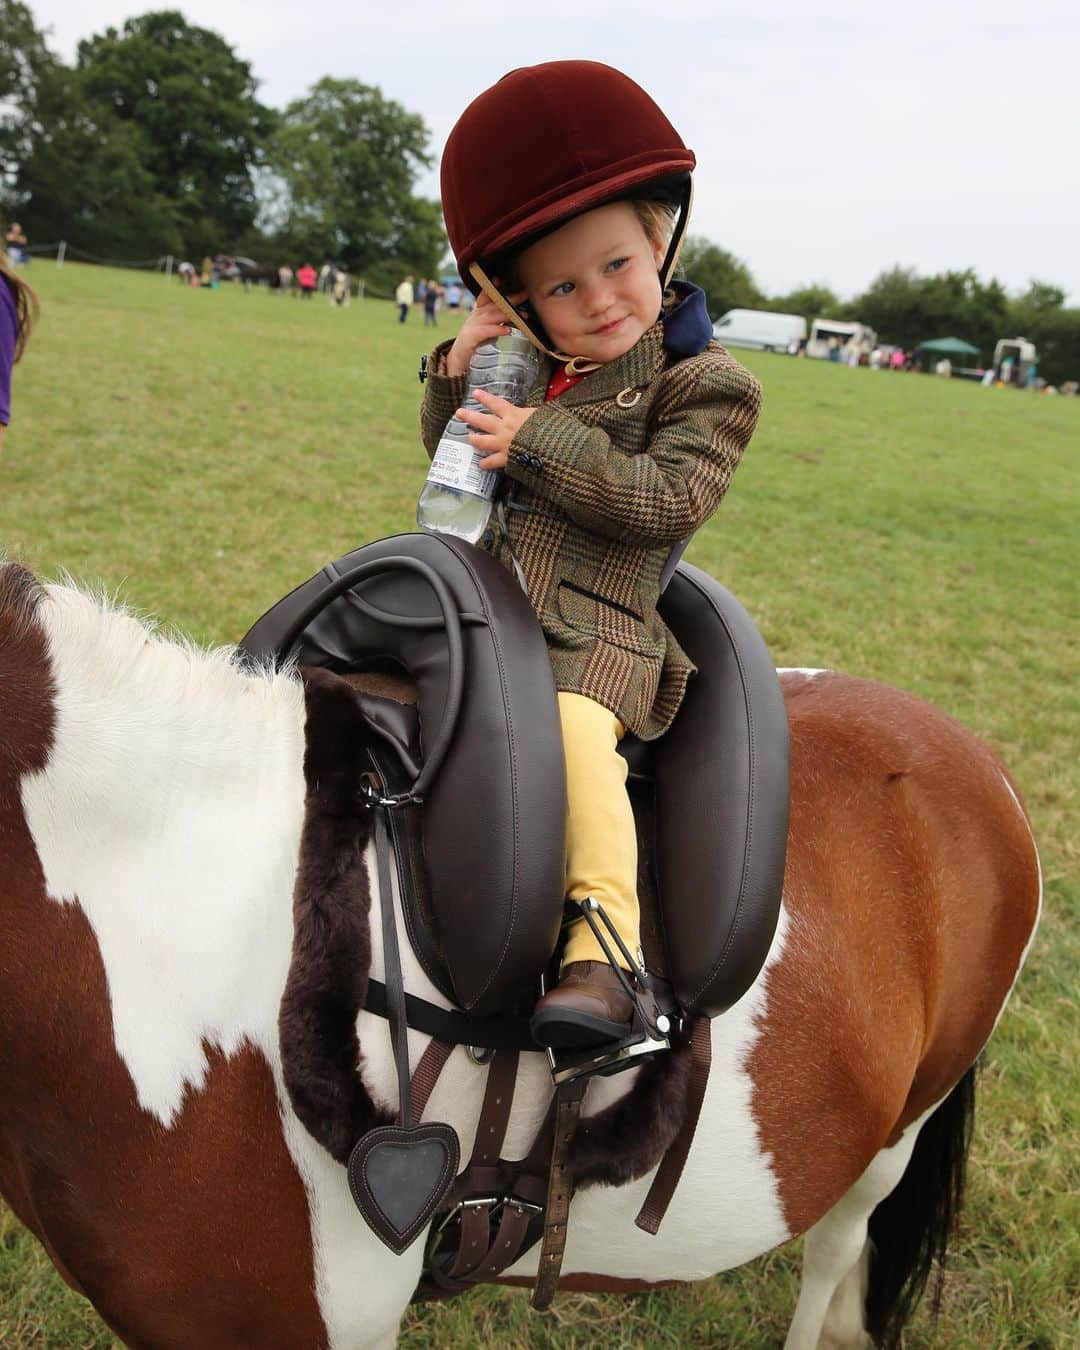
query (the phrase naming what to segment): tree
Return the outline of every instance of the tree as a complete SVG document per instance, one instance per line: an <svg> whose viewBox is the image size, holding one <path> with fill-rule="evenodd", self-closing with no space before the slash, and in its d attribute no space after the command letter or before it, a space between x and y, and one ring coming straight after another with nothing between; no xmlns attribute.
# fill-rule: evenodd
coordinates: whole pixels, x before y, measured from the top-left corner
<svg viewBox="0 0 1080 1350"><path fill-rule="evenodd" d="M1053 284L1036 280L1032 280L1027 291L1018 301L1019 309L1041 315L1064 308L1066 294L1063 289Z"/></svg>
<svg viewBox="0 0 1080 1350"><path fill-rule="evenodd" d="M254 222L257 206L251 175L276 120L271 110L262 106L255 97L257 85L249 68L217 33L190 25L178 11L161 11L126 20L120 33L114 27L79 44L77 64L83 94L102 119L107 113L136 131L139 160L157 197L175 203L188 251L194 254L227 246Z"/></svg>
<svg viewBox="0 0 1080 1350"><path fill-rule="evenodd" d="M838 298L830 288L821 284L813 284L795 289L787 295L771 298L767 301L765 307L771 311L804 316L809 326L815 318L842 318L846 316L848 306Z"/></svg>
<svg viewBox="0 0 1080 1350"><path fill-rule="evenodd" d="M77 73L59 65L41 82L36 99L36 117L28 149L14 177L10 197L32 237L53 242L62 239L83 250L110 259L145 259L169 252L182 252L179 212L174 204L160 194L143 161L144 148L137 127L103 114L83 96Z"/></svg>
<svg viewBox="0 0 1080 1350"><path fill-rule="evenodd" d="M18 0L0 0L0 194L9 186L27 152L41 81L57 69L58 63L47 47L43 34L37 30L30 10Z"/></svg>
<svg viewBox="0 0 1080 1350"><path fill-rule="evenodd" d="M714 321L732 308L758 308L762 306L764 298L746 265L730 253L701 237L691 236L686 240L681 257L681 269L688 280L702 288L706 295L709 314Z"/></svg>
<svg viewBox="0 0 1080 1350"><path fill-rule="evenodd" d="M1051 283L1032 281L1026 293L1011 304L1007 322L1008 331L1001 336L1024 336L1033 341L1038 349L1038 373L1054 385L1069 379L1080 379L1080 309L1064 307L1065 291Z"/></svg>
<svg viewBox="0 0 1080 1350"><path fill-rule="evenodd" d="M339 260L375 284L385 285L401 269L432 275L447 245L437 204L412 196L417 173L433 163L427 149L428 133L422 119L382 95L380 90L350 79L340 80L326 77L286 109L272 148L272 165L288 193L280 237L298 253Z"/></svg>

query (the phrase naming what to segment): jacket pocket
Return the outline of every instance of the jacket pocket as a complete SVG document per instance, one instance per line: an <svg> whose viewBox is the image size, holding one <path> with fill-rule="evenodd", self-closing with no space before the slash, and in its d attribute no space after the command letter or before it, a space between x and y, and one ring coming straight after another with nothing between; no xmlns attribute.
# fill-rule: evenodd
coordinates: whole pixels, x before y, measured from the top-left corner
<svg viewBox="0 0 1080 1350"><path fill-rule="evenodd" d="M641 614L629 607L573 582L563 580L558 583L557 604L560 618L571 629L634 652L653 657L663 654L666 644L662 637L650 634Z"/></svg>

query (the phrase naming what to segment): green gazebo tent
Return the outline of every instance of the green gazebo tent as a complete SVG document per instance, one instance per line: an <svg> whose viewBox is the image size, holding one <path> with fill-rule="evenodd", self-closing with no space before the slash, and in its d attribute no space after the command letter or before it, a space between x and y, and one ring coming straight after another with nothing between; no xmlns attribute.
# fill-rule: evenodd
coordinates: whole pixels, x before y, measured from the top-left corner
<svg viewBox="0 0 1080 1350"><path fill-rule="evenodd" d="M919 344L921 351L946 356L978 356L980 349L960 339L952 337L947 337Z"/></svg>

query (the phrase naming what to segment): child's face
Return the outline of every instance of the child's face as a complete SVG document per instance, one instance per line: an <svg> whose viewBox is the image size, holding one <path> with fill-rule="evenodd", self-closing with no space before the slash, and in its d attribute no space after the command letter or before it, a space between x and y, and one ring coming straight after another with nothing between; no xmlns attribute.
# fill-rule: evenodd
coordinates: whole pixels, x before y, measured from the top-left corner
<svg viewBox="0 0 1080 1350"><path fill-rule="evenodd" d="M659 317L662 295L658 272L666 250L651 244L631 204L617 201L580 216L528 248L518 258L518 271L529 300L556 350L602 363L610 362L630 350Z"/></svg>

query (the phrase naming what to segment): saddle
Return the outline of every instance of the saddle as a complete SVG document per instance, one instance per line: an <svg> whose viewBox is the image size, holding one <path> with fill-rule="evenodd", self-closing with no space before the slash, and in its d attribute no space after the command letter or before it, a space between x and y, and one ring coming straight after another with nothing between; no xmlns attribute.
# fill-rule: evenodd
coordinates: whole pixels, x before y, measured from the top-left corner
<svg viewBox="0 0 1080 1350"><path fill-rule="evenodd" d="M249 658L324 668L351 679L377 745L374 769L391 796L436 767L391 819L409 942L428 977L460 1009L483 1016L523 1010L555 948L563 915L565 804L560 727L550 665L536 616L512 576L487 553L444 536L407 534L376 541L329 564L260 617L239 645ZM696 567L679 562L660 601L660 615L698 668L671 729L655 743L627 735L622 742L643 848L644 934L647 966L666 975L682 1010L714 1017L735 1003L756 979L775 930L782 887L788 810L788 744L786 715L774 666L747 611L724 587ZM460 620L462 687L454 690L450 640L438 597L422 569L438 575ZM455 722L448 746L441 741L448 722Z"/></svg>
<svg viewBox="0 0 1080 1350"><path fill-rule="evenodd" d="M294 908L299 914L304 888L335 885L311 857L327 851L348 860L347 876L360 870L348 807L362 796L373 817L381 896L390 896L390 867L396 864L406 935L426 975L459 1011L447 1012L404 994L392 912L383 909L386 986L340 974L350 960L339 933L323 924L327 960L343 987L314 997L339 1008L339 1045L311 1053L304 990L295 988L296 954L282 1006L283 1061L292 1103L305 1124L347 1167L354 1200L383 1242L402 1252L434 1215L421 1294L443 1296L500 1274L534 1241L544 1240L534 1306L547 1306L556 1285L574 1185L624 1182L660 1166L637 1224L656 1232L689 1150L708 1075L709 1019L732 1005L754 982L769 948L780 908L787 826L787 720L778 680L764 643L742 606L705 572L679 562L661 599L660 613L698 669L671 729L658 741L622 740L639 836L642 936L650 988L662 989L672 1052L648 1063L658 1043L644 1038L643 1072L629 1097L576 1130L585 1084L581 1069L558 1076L555 1100L528 1156L515 1163L499 1158L519 1052L533 1049L527 1020L557 943L562 920L566 806L560 726L550 664L537 618L511 575L482 550L442 536L408 534L377 541L332 562L269 610L244 637L240 650L254 664L297 662L304 678L308 710L308 806ZM474 1154L459 1176L457 1137L448 1125L414 1125L455 1042L494 1053ZM353 1023L359 1004L390 1019L401 1103L396 1123L379 1113L347 1066L356 1064ZM291 1076L290 1064L321 1058L333 1071L313 1087ZM406 1025L435 1037L411 1074L405 1042ZM612 1146L629 1135L627 1119L647 1122L635 1157ZM337 1101L336 1122L324 1117L328 1101Z"/></svg>

